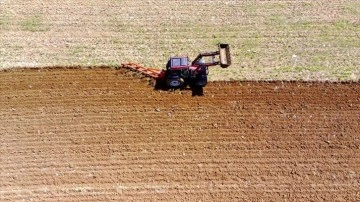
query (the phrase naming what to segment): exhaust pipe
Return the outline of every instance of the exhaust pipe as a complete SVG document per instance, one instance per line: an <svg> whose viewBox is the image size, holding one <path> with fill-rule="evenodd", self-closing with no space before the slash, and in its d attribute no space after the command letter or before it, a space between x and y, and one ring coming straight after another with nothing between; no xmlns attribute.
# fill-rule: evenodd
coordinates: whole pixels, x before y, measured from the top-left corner
<svg viewBox="0 0 360 202"><path fill-rule="evenodd" d="M231 60L230 49L229 44L220 44L218 45L219 47L219 53L220 61L220 65L222 68L226 68L231 65Z"/></svg>

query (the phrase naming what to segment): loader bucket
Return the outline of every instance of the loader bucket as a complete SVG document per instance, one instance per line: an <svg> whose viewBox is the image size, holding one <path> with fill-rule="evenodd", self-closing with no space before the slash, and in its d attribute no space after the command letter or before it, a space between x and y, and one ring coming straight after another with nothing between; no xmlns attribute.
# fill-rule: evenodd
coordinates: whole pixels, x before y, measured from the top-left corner
<svg viewBox="0 0 360 202"><path fill-rule="evenodd" d="M229 44L219 44L219 53L220 61L220 65L222 68L226 68L231 65L231 61L230 50Z"/></svg>

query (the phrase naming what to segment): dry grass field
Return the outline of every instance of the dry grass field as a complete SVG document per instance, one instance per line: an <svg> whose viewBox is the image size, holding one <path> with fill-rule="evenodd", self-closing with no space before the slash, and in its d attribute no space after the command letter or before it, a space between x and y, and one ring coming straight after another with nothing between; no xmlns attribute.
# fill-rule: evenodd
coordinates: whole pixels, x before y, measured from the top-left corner
<svg viewBox="0 0 360 202"><path fill-rule="evenodd" d="M187 55L192 59L201 51L212 51L219 42L232 44L233 66L225 71L215 67L211 72L210 79L215 80L229 79L244 80L291 80L295 79L310 80L359 80L360 76L360 24L360 2L356 0L321 0L317 1L305 0L281 1L277 0L263 1L259 0L239 1L235 0L225 1L209 1L193 0L189 1L141 0L71 0L62 1L47 0L0 0L0 68L25 67L61 65L118 65L119 63L131 61L162 68L170 55Z"/></svg>

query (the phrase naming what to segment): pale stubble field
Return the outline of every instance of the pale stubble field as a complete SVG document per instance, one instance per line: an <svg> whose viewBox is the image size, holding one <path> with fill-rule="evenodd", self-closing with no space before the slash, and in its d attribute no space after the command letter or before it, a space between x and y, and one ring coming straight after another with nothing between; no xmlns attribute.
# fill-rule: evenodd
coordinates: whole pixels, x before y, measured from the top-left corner
<svg viewBox="0 0 360 202"><path fill-rule="evenodd" d="M166 1L125 1L107 0L77 1L73 0L61 1L51 0L47 1L1 0L0 5L0 68L57 66L62 65L104 65L115 66L127 61L138 62L146 66L162 68L170 55L187 55L192 59L200 52L215 50L217 42L229 43L232 49L233 65L228 69L213 68L210 72L210 80L333 80L347 80L358 81L360 77L360 44L359 40L360 4L358 0L306 1Z"/></svg>

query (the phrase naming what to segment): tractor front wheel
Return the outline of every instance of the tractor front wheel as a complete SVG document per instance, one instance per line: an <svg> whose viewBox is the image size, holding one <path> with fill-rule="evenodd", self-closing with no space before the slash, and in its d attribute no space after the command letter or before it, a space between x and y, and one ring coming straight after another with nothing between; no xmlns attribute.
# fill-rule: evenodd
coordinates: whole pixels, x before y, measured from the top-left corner
<svg viewBox="0 0 360 202"><path fill-rule="evenodd" d="M207 75L203 74L198 74L200 75L197 75L195 79L193 81L193 85L197 87L205 87L207 84Z"/></svg>
<svg viewBox="0 0 360 202"><path fill-rule="evenodd" d="M198 80L197 82L196 80L195 86L200 87L202 87L206 86L207 82L206 80Z"/></svg>

